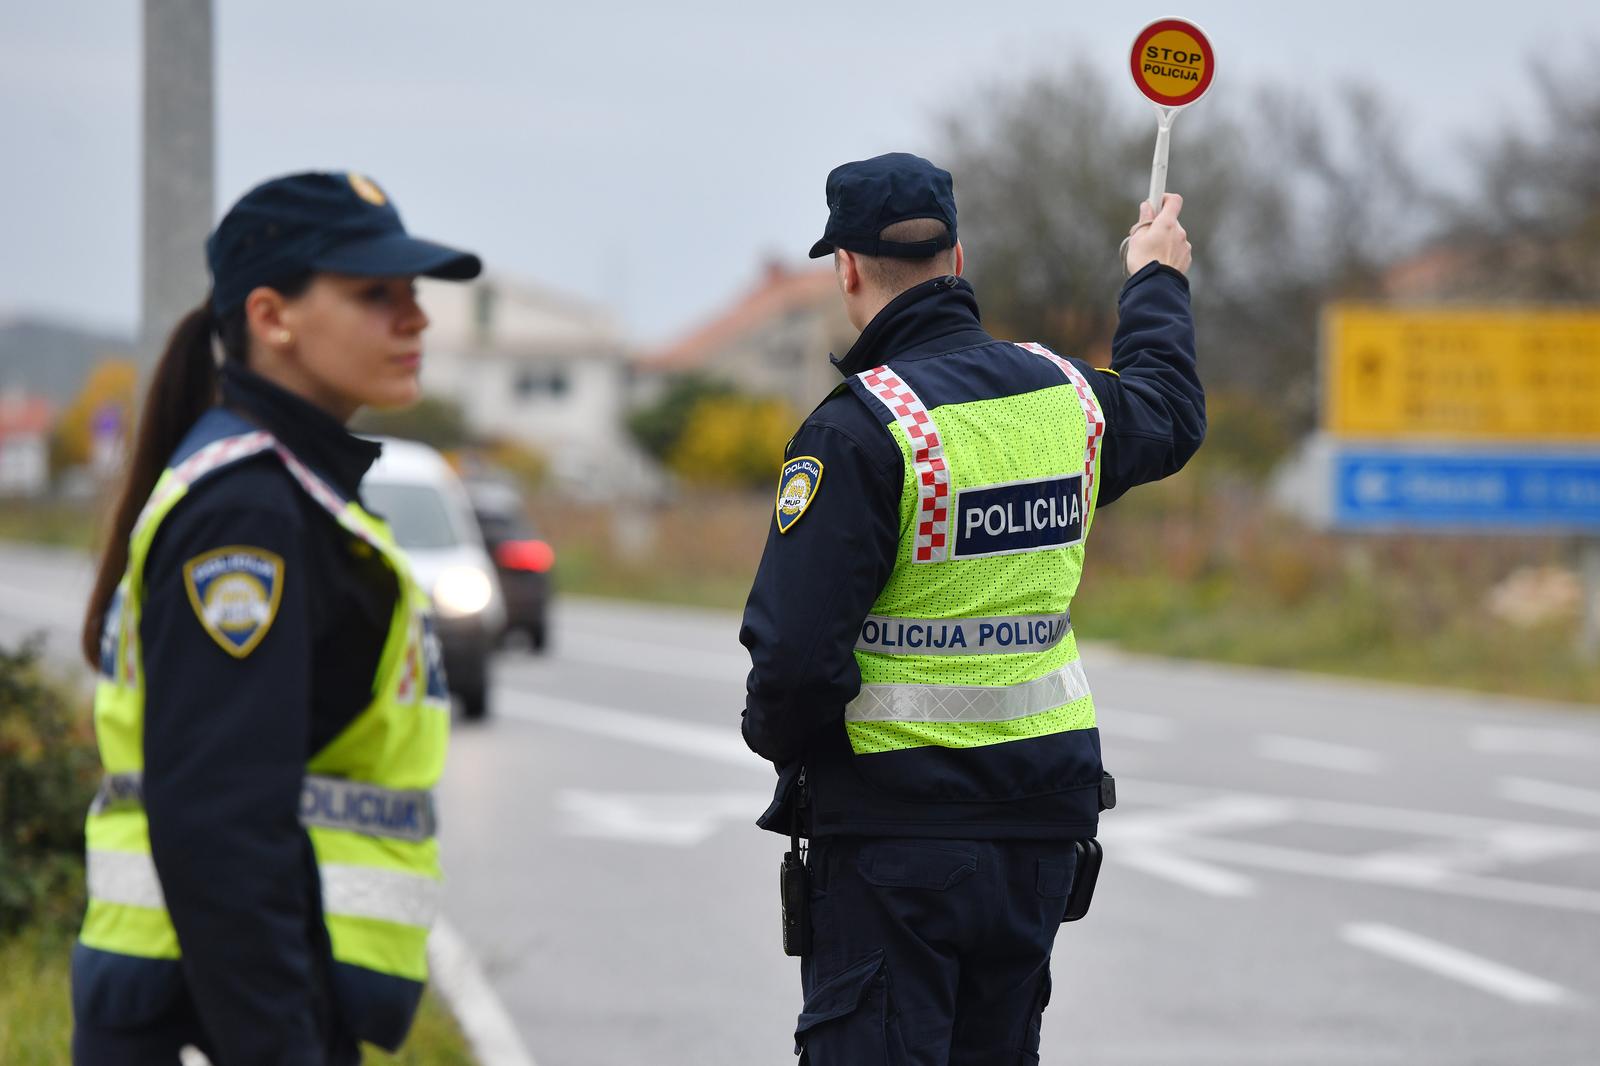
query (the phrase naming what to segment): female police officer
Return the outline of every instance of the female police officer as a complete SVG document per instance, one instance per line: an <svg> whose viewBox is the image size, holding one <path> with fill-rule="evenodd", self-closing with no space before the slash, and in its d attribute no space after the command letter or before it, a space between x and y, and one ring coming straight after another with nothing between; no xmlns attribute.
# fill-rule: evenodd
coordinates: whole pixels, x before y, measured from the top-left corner
<svg viewBox="0 0 1600 1066"><path fill-rule="evenodd" d="M81 1064L171 1064L192 1043L219 1065L356 1063L361 1039L394 1049L405 1037L426 976L425 941L439 887L431 791L443 762L449 712L425 595L415 584L384 523L361 508L358 483L381 449L343 428L358 407L398 408L416 400L424 314L414 298L415 275L467 280L481 270L477 257L410 237L382 189L361 174L304 173L271 180L247 193L226 215L206 244L214 290L177 325L153 376L127 478L84 622L83 651L99 672L94 721L106 776L87 820L89 908L73 960L74 1061ZM224 351L219 382L212 337Z"/></svg>

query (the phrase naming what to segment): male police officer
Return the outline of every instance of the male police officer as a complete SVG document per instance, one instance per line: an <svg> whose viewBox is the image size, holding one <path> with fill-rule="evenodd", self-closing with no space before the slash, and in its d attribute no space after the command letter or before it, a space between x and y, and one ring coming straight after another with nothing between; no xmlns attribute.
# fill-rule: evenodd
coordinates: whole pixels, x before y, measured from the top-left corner
<svg viewBox="0 0 1600 1066"><path fill-rule="evenodd" d="M740 634L752 657L743 730L748 746L777 765L780 785L762 827L810 837L809 890L785 905L811 908L796 1051L814 1066L1037 1062L1040 1016L1049 997L1049 955L1079 867L1087 867L1105 789L1093 704L1068 616L1095 511L1133 486L1175 473L1201 444L1205 423L1185 276L1191 251L1177 219L1182 200L1169 194L1157 215L1145 204L1130 240L1110 372L1032 345L999 341L985 333L963 267L950 174L913 155L890 154L837 167L827 178L828 224L811 257L832 253L847 315L862 335L837 366L846 379L802 425L787 450L771 529Z"/></svg>

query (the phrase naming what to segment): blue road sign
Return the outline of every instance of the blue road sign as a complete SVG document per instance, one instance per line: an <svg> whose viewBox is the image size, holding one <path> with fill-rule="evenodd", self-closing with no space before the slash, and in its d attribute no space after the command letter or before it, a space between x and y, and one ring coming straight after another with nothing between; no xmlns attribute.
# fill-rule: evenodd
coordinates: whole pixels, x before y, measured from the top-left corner
<svg viewBox="0 0 1600 1066"><path fill-rule="evenodd" d="M1334 463L1334 524L1346 528L1412 528L1467 532L1557 532L1600 531L1600 451L1580 452L1403 451L1360 448L1339 451Z"/></svg>

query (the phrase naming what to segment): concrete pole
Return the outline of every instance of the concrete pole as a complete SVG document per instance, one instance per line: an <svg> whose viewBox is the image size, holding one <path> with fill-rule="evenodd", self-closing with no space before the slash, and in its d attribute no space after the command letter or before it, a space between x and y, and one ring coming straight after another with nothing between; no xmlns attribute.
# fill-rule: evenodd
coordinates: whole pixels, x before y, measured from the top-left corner
<svg viewBox="0 0 1600 1066"><path fill-rule="evenodd" d="M139 349L142 378L146 379L175 322L202 299L208 288L203 246L212 221L214 206L214 151L213 24L211 0L143 0L142 279Z"/></svg>

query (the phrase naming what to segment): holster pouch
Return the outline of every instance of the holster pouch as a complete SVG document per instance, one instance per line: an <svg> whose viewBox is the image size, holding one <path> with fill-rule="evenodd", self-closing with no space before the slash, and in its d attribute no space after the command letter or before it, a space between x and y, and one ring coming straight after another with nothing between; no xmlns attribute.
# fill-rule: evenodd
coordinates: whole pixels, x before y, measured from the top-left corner
<svg viewBox="0 0 1600 1066"><path fill-rule="evenodd" d="M1091 904L1103 856L1103 849L1096 838L1075 840L1076 858L1073 883L1069 893L1063 922L1077 921L1087 914Z"/></svg>

